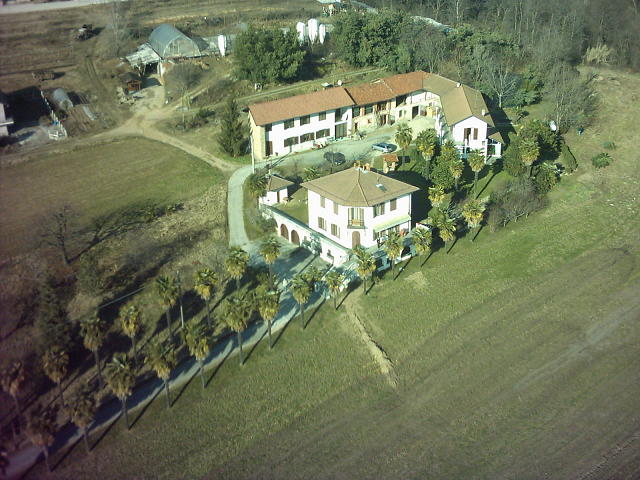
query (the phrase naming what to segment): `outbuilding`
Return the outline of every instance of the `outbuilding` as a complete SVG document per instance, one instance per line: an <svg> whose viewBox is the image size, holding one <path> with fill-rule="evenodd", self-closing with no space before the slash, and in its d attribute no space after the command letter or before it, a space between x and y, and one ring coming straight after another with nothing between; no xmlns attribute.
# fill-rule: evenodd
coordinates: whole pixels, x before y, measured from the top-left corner
<svg viewBox="0 0 640 480"><path fill-rule="evenodd" d="M171 25L167 24L161 24L153 30L149 38L149 43L153 50L163 59L186 57L197 57L202 55L201 51L196 42Z"/></svg>

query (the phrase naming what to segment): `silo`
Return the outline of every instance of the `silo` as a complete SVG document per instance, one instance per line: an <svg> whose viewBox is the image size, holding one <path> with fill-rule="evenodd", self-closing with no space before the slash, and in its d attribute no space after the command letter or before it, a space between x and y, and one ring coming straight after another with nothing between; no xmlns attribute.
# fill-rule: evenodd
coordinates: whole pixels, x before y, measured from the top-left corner
<svg viewBox="0 0 640 480"><path fill-rule="evenodd" d="M308 35L309 39L312 44L315 43L318 37L318 21L315 19L309 19L307 23L308 27Z"/></svg>
<svg viewBox="0 0 640 480"><path fill-rule="evenodd" d="M56 105L58 109L66 111L73 107L73 103L65 90L61 88L57 88L52 92L51 96L52 102Z"/></svg>
<svg viewBox="0 0 640 480"><path fill-rule="evenodd" d="M296 30L298 35L298 39L301 44L305 42L306 38L307 27L306 26L304 22L298 22L296 25Z"/></svg>
<svg viewBox="0 0 640 480"><path fill-rule="evenodd" d="M217 39L218 47L221 56L224 57L226 54L227 41L225 35L218 35Z"/></svg>
<svg viewBox="0 0 640 480"><path fill-rule="evenodd" d="M320 24L319 27L318 33L318 37L319 43L323 44L325 40L326 34L326 27L324 24Z"/></svg>

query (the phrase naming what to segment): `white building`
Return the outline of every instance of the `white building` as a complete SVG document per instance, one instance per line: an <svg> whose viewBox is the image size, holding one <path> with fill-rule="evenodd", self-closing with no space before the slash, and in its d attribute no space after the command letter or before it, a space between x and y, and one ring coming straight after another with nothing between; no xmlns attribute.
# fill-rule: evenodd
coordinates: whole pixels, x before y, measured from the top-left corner
<svg viewBox="0 0 640 480"><path fill-rule="evenodd" d="M267 179L266 194L259 198L259 203L266 205L274 205L286 201L289 197L289 189L294 183L276 175L269 175Z"/></svg>
<svg viewBox="0 0 640 480"><path fill-rule="evenodd" d="M411 196L418 188L382 174L358 168L350 168L301 184L307 191L308 225L277 208L268 208L263 211L276 221L278 234L295 244L304 246L317 253L325 260L336 265L341 265L349 259L351 249L358 245L367 248L380 246L385 237L392 231L407 235L411 229Z"/></svg>
<svg viewBox="0 0 640 480"><path fill-rule="evenodd" d="M338 87L303 95L250 105L249 116L253 153L259 159L313 148L313 142L343 138L356 131L368 130L414 118L419 115L434 117L436 129L442 141L450 139L455 142L462 154L466 154L469 149L481 149L488 157L501 155L504 140L496 128L483 96L479 91L435 74L418 71L384 78L367 84L351 87Z"/></svg>

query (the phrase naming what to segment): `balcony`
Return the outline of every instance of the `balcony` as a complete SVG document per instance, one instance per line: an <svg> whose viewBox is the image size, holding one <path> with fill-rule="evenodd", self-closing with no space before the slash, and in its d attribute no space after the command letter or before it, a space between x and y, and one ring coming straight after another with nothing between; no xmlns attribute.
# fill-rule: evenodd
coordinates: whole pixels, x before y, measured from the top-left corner
<svg viewBox="0 0 640 480"><path fill-rule="evenodd" d="M347 228L350 229L365 229L366 227L364 221L365 220L357 219L349 219L348 221Z"/></svg>

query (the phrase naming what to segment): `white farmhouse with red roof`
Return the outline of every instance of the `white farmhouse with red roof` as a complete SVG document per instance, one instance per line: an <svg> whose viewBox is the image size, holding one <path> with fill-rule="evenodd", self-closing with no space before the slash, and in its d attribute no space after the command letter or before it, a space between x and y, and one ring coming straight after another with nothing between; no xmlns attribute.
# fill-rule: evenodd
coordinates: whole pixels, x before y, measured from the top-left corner
<svg viewBox="0 0 640 480"><path fill-rule="evenodd" d="M480 149L488 157L497 157L501 155L504 140L497 129L481 92L435 74L418 71L384 78L370 83L352 87L337 87L311 93L249 105L252 148L255 156L259 160L292 152L310 149L317 142L346 137L356 132L415 118L419 115L434 117L436 130L442 141L452 139L464 156L471 149Z"/></svg>

